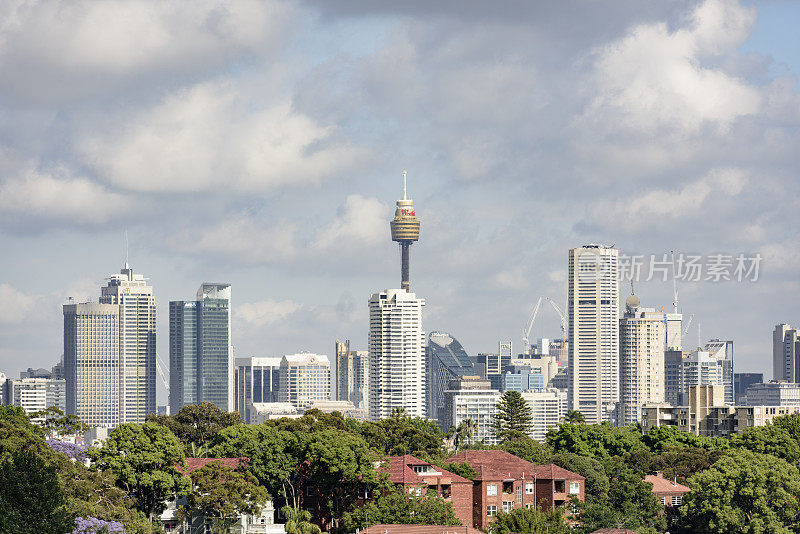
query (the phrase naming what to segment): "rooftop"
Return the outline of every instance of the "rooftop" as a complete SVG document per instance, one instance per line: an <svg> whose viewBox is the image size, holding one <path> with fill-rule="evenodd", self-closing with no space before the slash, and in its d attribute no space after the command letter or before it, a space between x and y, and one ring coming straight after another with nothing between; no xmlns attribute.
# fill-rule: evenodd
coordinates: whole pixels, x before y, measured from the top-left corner
<svg viewBox="0 0 800 534"><path fill-rule="evenodd" d="M538 479L584 479L584 477L553 464L540 465L531 463L502 450L465 450L447 459L448 462L464 462L469 464L478 472L477 480Z"/></svg>
<svg viewBox="0 0 800 534"><path fill-rule="evenodd" d="M249 462L249 458L245 457L240 457L236 458L185 458L186 464L185 470L181 465L176 465L176 469L185 475L189 475L190 473L207 465L213 462L219 462L223 465L235 469L241 466L246 466Z"/></svg>
<svg viewBox="0 0 800 534"><path fill-rule="evenodd" d="M446 478L450 479L452 483L461 483L472 484L472 481L421 460L411 455L405 455L401 456L391 456L385 459L388 464L381 465L381 470L389 473L389 481L395 484L423 484L427 483L429 479L436 477ZM428 466L433 469L428 474L415 472L412 466Z"/></svg>
<svg viewBox="0 0 800 534"><path fill-rule="evenodd" d="M481 531L469 526L450 526L428 525L413 525L377 524L369 527L361 532L364 534L482 534Z"/></svg>
<svg viewBox="0 0 800 534"><path fill-rule="evenodd" d="M653 488L652 492L657 495L662 494L688 493L692 490L688 487L669 480L657 473L656 475L646 475L644 479L647 482L653 484Z"/></svg>

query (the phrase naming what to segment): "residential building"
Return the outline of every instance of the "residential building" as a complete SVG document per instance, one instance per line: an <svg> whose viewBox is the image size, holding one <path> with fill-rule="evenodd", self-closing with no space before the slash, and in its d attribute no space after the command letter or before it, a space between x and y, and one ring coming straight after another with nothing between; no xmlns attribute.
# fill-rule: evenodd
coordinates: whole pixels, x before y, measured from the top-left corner
<svg viewBox="0 0 800 534"><path fill-rule="evenodd" d="M732 340L726 340L712 339L705 344L704 350L713 354L721 371L722 382L725 389L725 402L729 404L733 404L735 399L734 394L734 345Z"/></svg>
<svg viewBox="0 0 800 534"><path fill-rule="evenodd" d="M447 459L448 462L468 463L477 474L473 481L473 526L482 530L486 529L499 511L510 512L515 509L536 507L543 510L550 510L566 507L573 496L584 501L585 481L584 477L552 464L546 465L537 465L523 460L502 450L465 450Z"/></svg>
<svg viewBox="0 0 800 534"><path fill-rule="evenodd" d="M122 422L121 399L122 395L121 386L122 379L119 330L122 322L119 318L120 308L118 304L84 303L80 304L67 304L63 305L64 325L64 370L66 381L66 412L77 416L90 427L114 428Z"/></svg>
<svg viewBox="0 0 800 534"><path fill-rule="evenodd" d="M582 412L588 425L612 420L619 397L618 292L618 250L612 247L591 244L569 250L568 289L568 331L570 379L568 393L568 401L570 408Z"/></svg>
<svg viewBox="0 0 800 534"><path fill-rule="evenodd" d="M671 481L663 477L661 472L656 472L656 475L646 475L643 480L653 485L652 492L661 503L666 507L674 508L681 505L686 494L692 490L689 487L679 484L675 481Z"/></svg>
<svg viewBox="0 0 800 534"><path fill-rule="evenodd" d="M676 426L679 430L697 435L711 437L727 437L736 431L735 417L736 409L724 402L724 387L720 385L705 385L701 386L689 386L688 391L688 404L680 406L675 406L665 403L646 405L642 408L642 433L647 433L650 428L665 425Z"/></svg>
<svg viewBox="0 0 800 534"><path fill-rule="evenodd" d="M800 382L800 340L798 336L798 330L787 324L778 324L773 331L773 380L783 380L789 382Z"/></svg>
<svg viewBox="0 0 800 534"><path fill-rule="evenodd" d="M744 404L743 401L749 387L755 384L764 383L764 377L763 373L734 373L734 398L736 406Z"/></svg>
<svg viewBox="0 0 800 534"><path fill-rule="evenodd" d="M727 397L728 389L725 384L722 367L719 363L718 355L712 352L698 349L690 352L687 357L682 360L683 366L683 390L686 395L692 386L698 386L715 385L722 386L724 393L722 402L727 403Z"/></svg>
<svg viewBox="0 0 800 534"><path fill-rule="evenodd" d="M4 386L5 391L3 395L6 404L21 406L28 415L53 407L67 413L66 398L66 380L60 379L56 380L48 378L22 378L18 380L6 380ZM33 422L41 421L45 418L33 418Z"/></svg>
<svg viewBox="0 0 800 534"><path fill-rule="evenodd" d="M432 493L451 503L455 515L463 525L471 525L473 521L473 482L467 479L410 455L389 456L380 465L379 472L384 472L388 474L388 481L411 495L427 495Z"/></svg>
<svg viewBox="0 0 800 534"><path fill-rule="evenodd" d="M532 414L532 427L530 436L537 441L544 443L547 431L558 426L562 418L567 413L567 400L566 391L555 388L549 388L545 389L523 391L521 394L530 407Z"/></svg>
<svg viewBox="0 0 800 534"><path fill-rule="evenodd" d="M642 308L639 297L632 293L626 300L626 310L619 323L620 379L620 399L617 419L617 423L622 426L638 422L641 415L641 407L645 404L665 402L665 378L664 374L665 364L665 326L663 314L652 308Z"/></svg>
<svg viewBox="0 0 800 534"><path fill-rule="evenodd" d="M195 301L170 301L170 408L172 413L177 413L184 405L211 402L224 411L235 410L235 366L231 341L231 285L222 283L204 283L198 288Z"/></svg>
<svg viewBox="0 0 800 534"><path fill-rule="evenodd" d="M328 356L304 352L283 356L280 363L278 397L279 402L287 402L298 408L303 408L313 401L330 400L330 364Z"/></svg>
<svg viewBox="0 0 800 534"><path fill-rule="evenodd" d="M439 422L440 427L444 432L451 427L457 427L464 421L468 419L474 422L477 427L472 437L472 441L477 442L482 441L487 444L495 444L496 440L492 427L493 422L500 396L499 391L492 389L490 381L476 376L464 376L449 380L447 389L444 393L445 397L444 408L440 413Z"/></svg>
<svg viewBox="0 0 800 534"><path fill-rule="evenodd" d="M684 368L683 361L689 357L690 351L674 350L666 350L664 354L665 397L665 402L674 406L684 404L685 391L684 384Z"/></svg>
<svg viewBox="0 0 800 534"><path fill-rule="evenodd" d="M370 322L369 339L369 420L377 420L390 417L395 409L401 408L412 417L425 417L424 341L425 335L422 328L422 310L426 300L417 297L415 293L400 289L389 289L379 293L372 294L369 303Z"/></svg>
<svg viewBox="0 0 800 534"><path fill-rule="evenodd" d="M769 381L771 382L753 384L749 386L743 399L742 405L747 406L800 406L800 384L781 381Z"/></svg>
<svg viewBox="0 0 800 534"><path fill-rule="evenodd" d="M448 333L434 331L429 334L426 350L426 410L427 418L439 422L439 411L443 409L445 404L445 392L448 388L449 380L463 376L474 376L474 367L466 352L458 341Z"/></svg>
<svg viewBox="0 0 800 534"><path fill-rule="evenodd" d="M156 412L156 304L152 288L143 275L134 273L126 261L124 268L117 274L110 276L107 285L101 288L100 304L118 305L119 367L119 397L120 423L144 423L147 415Z"/></svg>
<svg viewBox="0 0 800 534"><path fill-rule="evenodd" d="M235 358L234 386L235 396L235 409L246 423L250 423L249 418L250 411L248 407L250 403L272 403L278 401L280 357L246 357L244 358Z"/></svg>
<svg viewBox="0 0 800 534"><path fill-rule="evenodd" d="M682 350L682 314L676 312L674 313L667 313L663 315L664 327L665 334L664 339L666 349L675 350Z"/></svg>
<svg viewBox="0 0 800 534"><path fill-rule="evenodd" d="M368 405L369 352L361 350L351 350L349 340L342 342L337 339L335 343L337 386L335 399L343 401L351 401L356 408L366 410Z"/></svg>
<svg viewBox="0 0 800 534"><path fill-rule="evenodd" d="M765 426L772 423L775 418L793 414L800 413L800 406L796 405L788 406L738 406L734 408L735 412L734 416L735 418L734 426L739 434L748 428Z"/></svg>
<svg viewBox="0 0 800 534"><path fill-rule="evenodd" d="M560 370L557 358L553 355L547 353L538 355L535 344L533 354L528 357L512 359L511 366L520 365L528 366L532 371L541 375L543 383L542 387L550 387L551 380L557 375Z"/></svg>

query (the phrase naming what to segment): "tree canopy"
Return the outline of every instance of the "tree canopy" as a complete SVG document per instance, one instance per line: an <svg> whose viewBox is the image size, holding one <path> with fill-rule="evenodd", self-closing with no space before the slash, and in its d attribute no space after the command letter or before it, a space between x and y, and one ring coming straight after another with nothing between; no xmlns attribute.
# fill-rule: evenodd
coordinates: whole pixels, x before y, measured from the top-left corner
<svg viewBox="0 0 800 534"><path fill-rule="evenodd" d="M519 392L515 391L505 391L500 398L492 425L495 436L500 442L513 438L521 434L529 434L532 426L532 413L531 408Z"/></svg>
<svg viewBox="0 0 800 534"><path fill-rule="evenodd" d="M509 513L499 512L491 523L488 530L488 534L571 534L572 530L566 523L561 509L542 511L534 507L525 509L515 509Z"/></svg>
<svg viewBox="0 0 800 534"><path fill-rule="evenodd" d="M401 489L381 495L373 501L344 514L343 525L345 531L350 532L376 524L417 524L440 525L461 525L460 521L456 517L450 502L434 494L426 494L419 496L406 493Z"/></svg>

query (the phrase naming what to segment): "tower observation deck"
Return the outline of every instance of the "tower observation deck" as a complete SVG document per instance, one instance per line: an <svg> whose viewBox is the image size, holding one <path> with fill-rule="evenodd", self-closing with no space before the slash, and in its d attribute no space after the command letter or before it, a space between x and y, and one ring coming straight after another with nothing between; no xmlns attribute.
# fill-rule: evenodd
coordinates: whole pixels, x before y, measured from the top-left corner
<svg viewBox="0 0 800 534"><path fill-rule="evenodd" d="M397 201L394 219L390 223L392 240L399 243L401 251L401 288L410 291L409 267L409 248L411 244L419 239L420 221L416 216L414 208L413 200L407 198L406 181L406 171L403 171L403 198Z"/></svg>

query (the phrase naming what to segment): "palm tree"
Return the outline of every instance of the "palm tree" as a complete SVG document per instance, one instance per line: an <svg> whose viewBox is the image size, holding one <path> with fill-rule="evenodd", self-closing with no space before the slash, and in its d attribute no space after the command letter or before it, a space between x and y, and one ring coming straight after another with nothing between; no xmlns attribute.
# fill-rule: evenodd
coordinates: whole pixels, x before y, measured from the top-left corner
<svg viewBox="0 0 800 534"><path fill-rule="evenodd" d="M321 534L322 532L319 526L311 523L311 513L305 510L285 506L280 510L286 520L284 528L287 534Z"/></svg>
<svg viewBox="0 0 800 534"><path fill-rule="evenodd" d="M456 434L458 437L458 444L463 444L465 440L467 444L471 444L472 439L477 428L477 423L470 419L464 419L458 426L456 430Z"/></svg>
<svg viewBox="0 0 800 534"><path fill-rule="evenodd" d="M585 418L583 414L579 411L575 410L569 410L563 417L563 422L573 424L585 424Z"/></svg>

